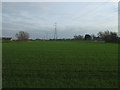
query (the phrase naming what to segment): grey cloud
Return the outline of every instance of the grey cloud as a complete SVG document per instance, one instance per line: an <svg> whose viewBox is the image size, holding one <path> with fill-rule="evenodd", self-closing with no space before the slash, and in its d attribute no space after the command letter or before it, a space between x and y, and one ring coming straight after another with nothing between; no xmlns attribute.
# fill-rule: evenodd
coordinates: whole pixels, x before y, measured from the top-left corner
<svg viewBox="0 0 120 90"><path fill-rule="evenodd" d="M90 3L84 4L86 3L32 3L24 3L26 2L21 3L17 3L13 2L15 3L3 3L3 11L2 9L3 17L2 15L3 21L3 35L9 36L13 35L20 30L29 32L32 39L33 38L45 38L47 34L50 37L48 38L53 38L54 32L54 22L56 22L58 23L57 27L58 33L58 37L61 38L71 38L76 34L81 34L83 35L87 33L94 34L98 32L99 31L105 30L106 27L113 27L115 30L117 26L116 25L117 20L116 15L117 15L115 10L117 9L111 4L107 4L107 6L100 4L96 3L91 5ZM100 7L101 5L105 7Z"/></svg>

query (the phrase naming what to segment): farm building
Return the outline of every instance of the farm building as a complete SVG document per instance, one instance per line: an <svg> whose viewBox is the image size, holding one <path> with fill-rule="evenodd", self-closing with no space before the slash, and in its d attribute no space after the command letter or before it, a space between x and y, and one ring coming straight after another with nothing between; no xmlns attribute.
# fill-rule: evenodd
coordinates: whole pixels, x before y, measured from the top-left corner
<svg viewBox="0 0 120 90"><path fill-rule="evenodd" d="M2 40L11 40L13 38L9 37L2 37Z"/></svg>

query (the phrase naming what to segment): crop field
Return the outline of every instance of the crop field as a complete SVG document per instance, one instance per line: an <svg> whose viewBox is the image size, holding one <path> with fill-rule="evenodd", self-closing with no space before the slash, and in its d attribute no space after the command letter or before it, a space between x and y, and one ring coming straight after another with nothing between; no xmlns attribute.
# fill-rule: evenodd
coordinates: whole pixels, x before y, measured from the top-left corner
<svg viewBox="0 0 120 90"><path fill-rule="evenodd" d="M2 79L3 83L2 82L3 88L118 88L118 44L107 43L99 42L95 42L75 41L29 41L27 42L13 42L3 43L2 46L2 75L3 75Z"/></svg>

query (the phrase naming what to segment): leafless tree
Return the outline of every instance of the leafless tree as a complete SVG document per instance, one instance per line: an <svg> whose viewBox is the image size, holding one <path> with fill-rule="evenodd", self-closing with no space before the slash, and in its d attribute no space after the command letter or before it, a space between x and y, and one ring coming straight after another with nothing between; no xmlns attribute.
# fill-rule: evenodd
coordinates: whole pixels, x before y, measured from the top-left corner
<svg viewBox="0 0 120 90"><path fill-rule="evenodd" d="M14 36L16 36L18 40L23 41L25 41L29 39L29 33L22 31L21 31Z"/></svg>
<svg viewBox="0 0 120 90"><path fill-rule="evenodd" d="M81 35L77 35L79 36L75 35L74 38L74 40L83 40L83 36Z"/></svg>
<svg viewBox="0 0 120 90"><path fill-rule="evenodd" d="M103 32L99 32L98 35L101 39L107 42L117 42L118 41L118 37L116 32L105 31Z"/></svg>

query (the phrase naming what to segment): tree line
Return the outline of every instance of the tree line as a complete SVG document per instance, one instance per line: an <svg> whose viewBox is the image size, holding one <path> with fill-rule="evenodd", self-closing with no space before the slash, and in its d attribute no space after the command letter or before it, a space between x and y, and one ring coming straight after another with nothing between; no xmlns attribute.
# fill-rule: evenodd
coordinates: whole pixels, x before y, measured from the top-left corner
<svg viewBox="0 0 120 90"><path fill-rule="evenodd" d="M116 32L108 31L109 30L102 32L98 32L97 35L98 36L87 34L84 36L80 35L76 35L74 36L74 40L93 40L102 41L116 43L120 43L120 36L119 38Z"/></svg>
<svg viewBox="0 0 120 90"><path fill-rule="evenodd" d="M96 37L94 34L90 35L91 34L85 34L85 36L81 35L75 35L73 39L63 39L66 40L89 40L102 41L116 43L120 43L120 36L119 38L116 32L108 31L109 30L102 32L98 32ZM22 31L21 31L15 35L17 39L17 40L22 41L30 40L29 39L29 33ZM59 40L64 40L62 39L56 39ZM49 40L53 40L55 39L51 39Z"/></svg>

